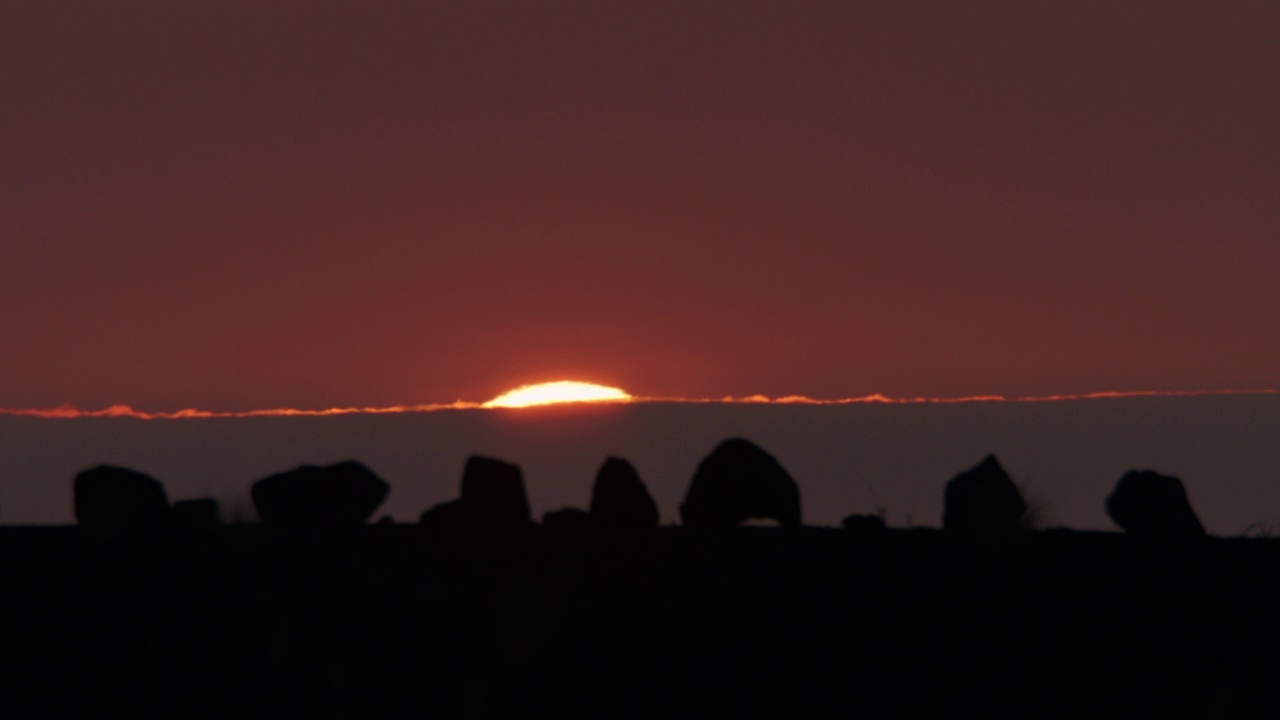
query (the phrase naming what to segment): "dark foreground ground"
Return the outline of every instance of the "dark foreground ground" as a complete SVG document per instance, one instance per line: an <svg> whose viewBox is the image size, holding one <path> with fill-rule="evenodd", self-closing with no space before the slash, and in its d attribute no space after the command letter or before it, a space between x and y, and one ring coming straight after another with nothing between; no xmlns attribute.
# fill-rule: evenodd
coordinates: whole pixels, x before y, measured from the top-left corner
<svg viewBox="0 0 1280 720"><path fill-rule="evenodd" d="M97 538L74 528L0 528L0 715L16 717L142 714L183 717L522 717L537 714L611 716L1073 717L1280 717L1280 540L1213 539L1191 547L1154 549L1108 533L1046 532L997 548L958 544L937 531L901 530L860 536L843 530L746 528L726 534L698 535L672 528L637 536L527 534L486 538L427 534L415 526L379 525L345 535L287 535L252 526L134 538Z"/></svg>

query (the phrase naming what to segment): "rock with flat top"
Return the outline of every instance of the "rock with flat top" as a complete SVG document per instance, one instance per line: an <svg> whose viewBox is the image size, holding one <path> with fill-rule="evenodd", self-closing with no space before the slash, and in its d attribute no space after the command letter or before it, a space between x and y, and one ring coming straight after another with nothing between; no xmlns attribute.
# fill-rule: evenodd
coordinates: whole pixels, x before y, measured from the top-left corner
<svg viewBox="0 0 1280 720"><path fill-rule="evenodd" d="M425 527L442 530L463 530L487 532L523 529L533 526L530 505L524 488L522 472L519 466L496 459L479 456L471 456L464 467L460 498L437 505L422 514L419 523Z"/></svg>
<svg viewBox="0 0 1280 720"><path fill-rule="evenodd" d="M132 529L159 528L167 523L170 506L165 490L159 481L148 475L131 469L107 465L102 465L81 472L75 477L73 486L75 516L80 527L110 531Z"/></svg>
<svg viewBox="0 0 1280 720"><path fill-rule="evenodd" d="M474 525L481 529L495 530L524 528L532 524L530 506L524 486L521 468L517 465L492 458L471 455L464 468L460 499Z"/></svg>
<svg viewBox="0 0 1280 720"><path fill-rule="evenodd" d="M388 484L362 464L354 461L345 461L329 466L303 465L293 470L273 475L256 482L251 491L253 502L263 523L269 526L283 528L342 528L363 525L385 498L389 490Z"/></svg>

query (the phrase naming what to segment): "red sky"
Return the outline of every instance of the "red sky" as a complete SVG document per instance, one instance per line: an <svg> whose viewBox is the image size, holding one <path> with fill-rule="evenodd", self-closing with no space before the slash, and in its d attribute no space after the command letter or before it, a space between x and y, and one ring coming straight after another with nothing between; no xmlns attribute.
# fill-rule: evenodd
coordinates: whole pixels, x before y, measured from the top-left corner
<svg viewBox="0 0 1280 720"><path fill-rule="evenodd" d="M48 2L0 7L0 407L133 405L145 409L363 406L487 399L518 383L570 378L608 383L647 396L1041 395L1111 390L1280 387L1280 9L1267 2L880 3L644 2Z"/></svg>

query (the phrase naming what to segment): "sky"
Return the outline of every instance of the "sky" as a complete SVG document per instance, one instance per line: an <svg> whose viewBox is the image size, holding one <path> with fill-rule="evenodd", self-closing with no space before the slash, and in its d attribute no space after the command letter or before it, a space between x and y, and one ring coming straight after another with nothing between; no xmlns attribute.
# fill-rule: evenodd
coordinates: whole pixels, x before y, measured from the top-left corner
<svg viewBox="0 0 1280 720"><path fill-rule="evenodd" d="M1045 395L1113 390L1201 390L1280 387L1280 132L1280 9L1268 2L723 2L119 2L52 0L0 5L0 406L235 410L483 401L519 384L564 379L596 381L648 397Z"/></svg>

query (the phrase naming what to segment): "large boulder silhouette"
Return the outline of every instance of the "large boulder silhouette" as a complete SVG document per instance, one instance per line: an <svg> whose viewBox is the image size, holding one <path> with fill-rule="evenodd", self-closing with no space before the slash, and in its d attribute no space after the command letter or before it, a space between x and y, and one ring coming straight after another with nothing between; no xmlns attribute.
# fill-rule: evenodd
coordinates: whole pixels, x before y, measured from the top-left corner
<svg viewBox="0 0 1280 720"><path fill-rule="evenodd" d="M106 465L102 465L81 472L75 477L73 485L75 515L80 526L100 530L119 530L137 528L153 528L163 526L168 519L170 504L161 482L150 476L131 469Z"/></svg>
<svg viewBox="0 0 1280 720"><path fill-rule="evenodd" d="M486 531L520 529L532 526L531 509L524 486L521 467L497 459L479 456L470 456L464 468L460 498L434 507L423 513L420 519L422 525L440 529L470 529Z"/></svg>
<svg viewBox="0 0 1280 720"><path fill-rule="evenodd" d="M340 528L362 525L384 500L389 490L388 484L362 464L354 461L345 461L329 466L303 465L293 470L273 475L258 481L252 486L251 495L260 519L269 526L288 528Z"/></svg>
<svg viewBox="0 0 1280 720"><path fill-rule="evenodd" d="M987 537L1008 535L1025 528L1028 507L1015 484L993 455L988 455L976 466L957 475L946 484L943 524L945 530L972 537Z"/></svg>
<svg viewBox="0 0 1280 720"><path fill-rule="evenodd" d="M597 473L593 487L590 508L590 516L595 527L614 529L651 529L657 526L659 519L657 506L635 469L627 460L615 457L608 457Z"/></svg>
<svg viewBox="0 0 1280 720"><path fill-rule="evenodd" d="M800 499L797 485L787 471L772 456L750 441L740 438L724 440L700 463L690 484L680 511L684 526L690 528L719 528L734 527L749 519L773 519L783 528L798 528L801 522Z"/></svg>
<svg viewBox="0 0 1280 720"><path fill-rule="evenodd" d="M517 465L492 458L471 455L464 468L461 491L461 501L475 525L487 529L523 528L531 523L531 510L524 485L521 468Z"/></svg>
<svg viewBox="0 0 1280 720"><path fill-rule="evenodd" d="M1147 470L1129 470L1118 482L1106 501L1106 510L1111 519L1128 534L1138 537L1160 540L1174 540L1198 538L1205 536L1205 529L1189 503L1185 489L1180 479Z"/></svg>

